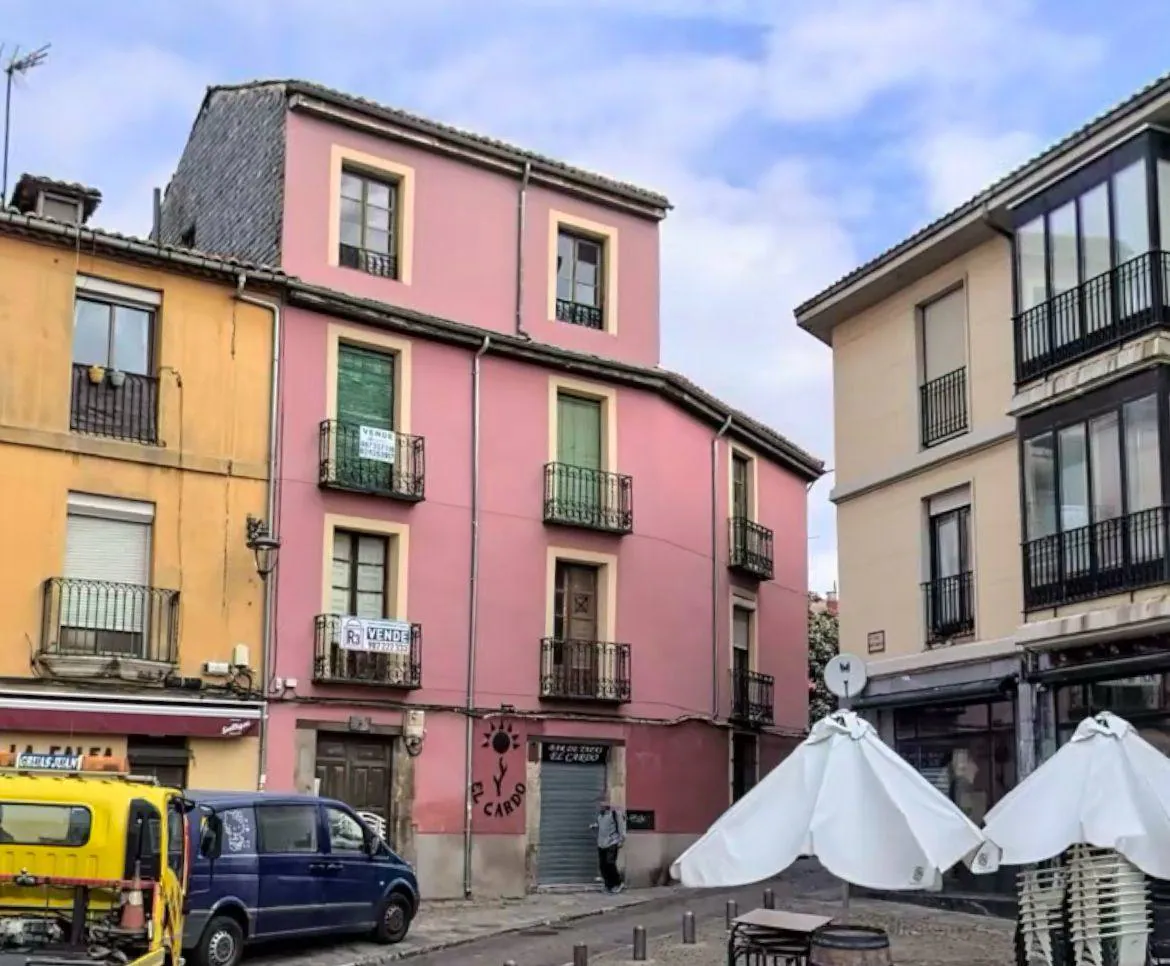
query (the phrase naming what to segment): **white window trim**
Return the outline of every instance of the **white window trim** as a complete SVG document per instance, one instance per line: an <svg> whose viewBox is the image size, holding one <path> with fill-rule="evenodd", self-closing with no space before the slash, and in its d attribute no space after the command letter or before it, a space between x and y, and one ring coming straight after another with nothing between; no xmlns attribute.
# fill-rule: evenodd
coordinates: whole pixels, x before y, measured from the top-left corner
<svg viewBox="0 0 1170 966"><path fill-rule="evenodd" d="M161 306L162 296L160 292L95 277L78 274L76 278L76 289L78 293L115 301L155 307Z"/></svg>
<svg viewBox="0 0 1170 966"><path fill-rule="evenodd" d="M155 516L155 505L147 502L127 500L93 494L71 492L68 496L68 512L73 515L86 516L144 524L153 524Z"/></svg>

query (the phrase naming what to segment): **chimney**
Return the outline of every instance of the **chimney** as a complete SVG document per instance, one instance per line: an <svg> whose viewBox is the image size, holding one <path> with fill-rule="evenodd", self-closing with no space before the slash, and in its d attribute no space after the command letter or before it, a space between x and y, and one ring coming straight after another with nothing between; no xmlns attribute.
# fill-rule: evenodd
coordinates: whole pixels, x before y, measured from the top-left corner
<svg viewBox="0 0 1170 966"><path fill-rule="evenodd" d="M51 219L59 222L80 225L85 224L101 202L101 193L96 189L81 184L54 180L25 173L21 175L13 190L11 206L23 213Z"/></svg>

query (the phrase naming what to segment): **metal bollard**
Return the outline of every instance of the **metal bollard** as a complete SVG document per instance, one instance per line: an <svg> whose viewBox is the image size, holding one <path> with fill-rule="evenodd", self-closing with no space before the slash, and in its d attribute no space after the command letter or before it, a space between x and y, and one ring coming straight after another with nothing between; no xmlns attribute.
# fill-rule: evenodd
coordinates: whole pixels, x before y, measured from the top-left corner
<svg viewBox="0 0 1170 966"><path fill-rule="evenodd" d="M774 891L770 888L764 890L763 897L763 908L769 910L775 910L775 898Z"/></svg>
<svg viewBox="0 0 1170 966"><path fill-rule="evenodd" d="M632 957L633 961L646 961L647 957L647 936L645 927L640 925L633 928L633 953Z"/></svg>
<svg viewBox="0 0 1170 966"><path fill-rule="evenodd" d="M737 902L733 898L726 901L726 929L730 931L733 925L733 921L737 918L738 914Z"/></svg>
<svg viewBox="0 0 1170 966"><path fill-rule="evenodd" d="M683 944L695 944L696 940L695 925L695 918L694 913L690 911L686 911L683 916L682 933L682 940Z"/></svg>
<svg viewBox="0 0 1170 966"><path fill-rule="evenodd" d="M572 962L573 966L588 966L588 948L586 944L582 943L574 944L573 951L573 957Z"/></svg>

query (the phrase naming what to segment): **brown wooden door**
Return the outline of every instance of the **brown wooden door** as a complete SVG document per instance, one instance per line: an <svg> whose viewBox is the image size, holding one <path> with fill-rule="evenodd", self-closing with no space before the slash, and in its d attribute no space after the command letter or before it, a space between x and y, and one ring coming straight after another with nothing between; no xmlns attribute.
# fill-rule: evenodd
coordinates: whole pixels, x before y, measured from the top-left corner
<svg viewBox="0 0 1170 966"><path fill-rule="evenodd" d="M390 798L393 746L391 741L378 738L353 737L341 735L319 734L317 746L316 776L320 781L320 795L345 802L357 811L368 811L390 821Z"/></svg>
<svg viewBox="0 0 1170 966"><path fill-rule="evenodd" d="M597 661L599 633L598 568L587 565L558 561L556 572L556 620L555 637L564 643L560 661L560 671L565 677L569 691L574 694L591 695L595 693L597 684Z"/></svg>

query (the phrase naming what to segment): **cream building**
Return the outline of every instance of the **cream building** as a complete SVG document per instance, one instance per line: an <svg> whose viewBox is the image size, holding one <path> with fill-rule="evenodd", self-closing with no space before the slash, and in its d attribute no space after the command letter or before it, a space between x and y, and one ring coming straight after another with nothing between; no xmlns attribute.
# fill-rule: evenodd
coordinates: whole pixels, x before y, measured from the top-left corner
<svg viewBox="0 0 1170 966"><path fill-rule="evenodd" d="M871 681L856 705L867 709L888 739L976 820L1091 712L1108 708L1128 717L1165 748L1170 740L1170 303L1170 75L1101 116L964 204L845 277L795 310L799 325L833 349L834 370L841 649L867 658Z"/></svg>

